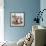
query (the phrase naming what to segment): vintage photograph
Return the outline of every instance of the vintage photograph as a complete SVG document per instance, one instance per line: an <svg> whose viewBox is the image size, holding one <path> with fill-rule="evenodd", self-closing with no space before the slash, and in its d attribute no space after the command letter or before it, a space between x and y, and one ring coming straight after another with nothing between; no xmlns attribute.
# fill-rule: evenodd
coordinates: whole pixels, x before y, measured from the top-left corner
<svg viewBox="0 0 46 46"><path fill-rule="evenodd" d="M11 13L11 26L24 26L24 13Z"/></svg>

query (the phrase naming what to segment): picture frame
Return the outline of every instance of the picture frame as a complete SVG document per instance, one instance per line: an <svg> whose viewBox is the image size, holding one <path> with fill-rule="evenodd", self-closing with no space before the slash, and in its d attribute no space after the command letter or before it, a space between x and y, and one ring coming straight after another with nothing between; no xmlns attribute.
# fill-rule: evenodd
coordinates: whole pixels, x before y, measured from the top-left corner
<svg viewBox="0 0 46 46"><path fill-rule="evenodd" d="M11 17L10 20L10 24L12 27L16 27L17 25L17 27L22 26L24 26L25 22L24 20L25 16L24 18L24 12L12 12L10 13Z"/></svg>

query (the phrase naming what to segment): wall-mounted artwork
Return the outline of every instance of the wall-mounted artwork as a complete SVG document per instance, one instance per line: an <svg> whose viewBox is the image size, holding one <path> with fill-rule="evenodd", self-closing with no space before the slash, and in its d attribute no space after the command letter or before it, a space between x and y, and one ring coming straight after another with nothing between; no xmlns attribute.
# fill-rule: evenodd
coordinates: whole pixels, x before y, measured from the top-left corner
<svg viewBox="0 0 46 46"><path fill-rule="evenodd" d="M17 13L13 12L12 14L11 12L11 26L15 26L13 27L18 26L24 26L24 13L19 12L21 13Z"/></svg>

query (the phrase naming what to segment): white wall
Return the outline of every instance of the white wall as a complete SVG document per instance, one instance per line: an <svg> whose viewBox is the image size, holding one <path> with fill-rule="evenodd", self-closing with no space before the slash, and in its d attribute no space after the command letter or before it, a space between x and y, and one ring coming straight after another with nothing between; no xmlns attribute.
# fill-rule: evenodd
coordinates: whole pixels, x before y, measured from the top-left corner
<svg viewBox="0 0 46 46"><path fill-rule="evenodd" d="M0 0L0 42L4 41L4 7L3 9L4 5L4 0Z"/></svg>
<svg viewBox="0 0 46 46"><path fill-rule="evenodd" d="M40 0L40 5L41 9L45 9L44 8L46 9L46 0Z"/></svg>

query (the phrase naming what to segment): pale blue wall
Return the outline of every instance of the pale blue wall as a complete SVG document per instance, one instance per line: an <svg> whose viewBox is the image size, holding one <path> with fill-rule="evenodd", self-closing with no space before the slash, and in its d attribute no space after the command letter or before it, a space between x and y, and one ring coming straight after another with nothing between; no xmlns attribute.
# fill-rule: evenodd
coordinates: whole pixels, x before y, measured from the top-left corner
<svg viewBox="0 0 46 46"><path fill-rule="evenodd" d="M5 38L4 36L5 40L10 41L17 41L21 38L25 36L31 29L32 27L32 22L34 25L33 19L35 18L33 17L37 17L36 16L35 12L38 10L39 11L38 9L40 9L40 0L4 0L4 34ZM10 12L24 12L25 14L25 26L23 27L10 27Z"/></svg>

